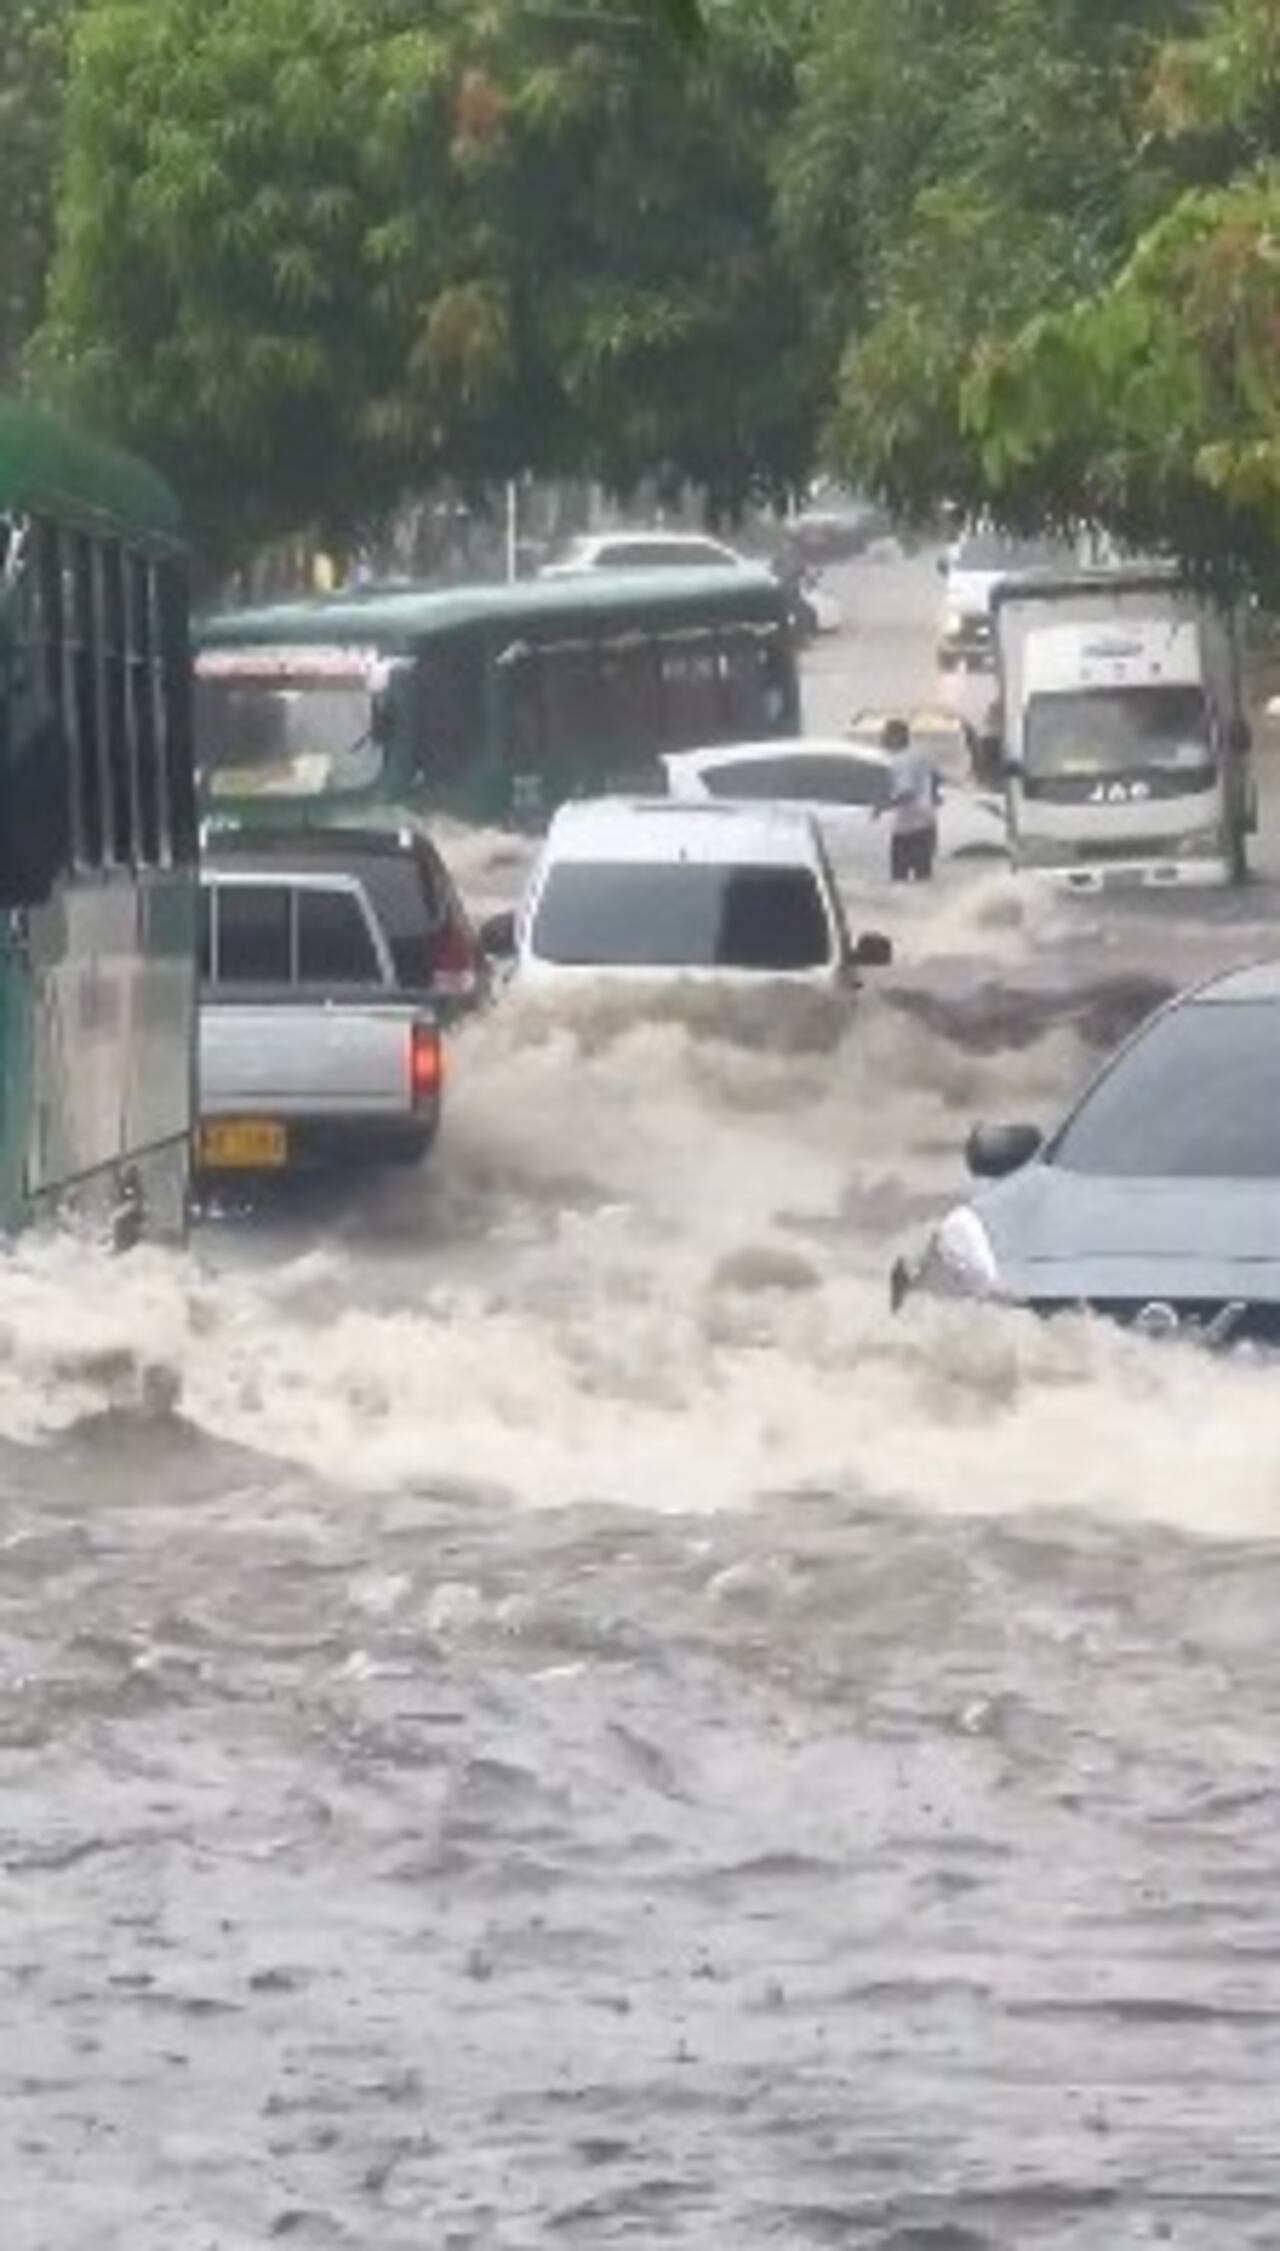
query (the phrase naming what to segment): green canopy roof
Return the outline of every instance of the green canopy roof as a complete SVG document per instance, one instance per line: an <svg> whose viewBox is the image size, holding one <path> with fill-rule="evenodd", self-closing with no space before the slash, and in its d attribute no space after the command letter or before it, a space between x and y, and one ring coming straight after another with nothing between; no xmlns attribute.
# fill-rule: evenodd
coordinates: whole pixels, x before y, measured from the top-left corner
<svg viewBox="0 0 1280 2251"><path fill-rule="evenodd" d="M159 475L128 455L81 433L45 410L25 402L0 398L0 511L44 511L86 525L171 545L181 538L181 518L175 497Z"/></svg>
<svg viewBox="0 0 1280 2251"><path fill-rule="evenodd" d="M455 587L386 586L209 615L195 623L196 645L362 643L390 650L413 650L439 633L488 624L500 629L589 629L624 622L637 627L739 621L770 623L783 619L786 600L775 578L764 568L702 566L679 569L654 567L591 571L565 578Z"/></svg>

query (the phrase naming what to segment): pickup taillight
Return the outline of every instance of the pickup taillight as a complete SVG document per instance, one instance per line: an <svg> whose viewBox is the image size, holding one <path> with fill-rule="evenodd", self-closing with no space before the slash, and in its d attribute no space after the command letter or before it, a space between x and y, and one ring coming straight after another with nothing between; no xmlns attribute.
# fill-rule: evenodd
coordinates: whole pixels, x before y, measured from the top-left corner
<svg viewBox="0 0 1280 2251"><path fill-rule="evenodd" d="M447 921L433 939L429 962L430 982L445 993L468 996L475 987L480 971L480 962L477 950L464 928L451 919Z"/></svg>
<svg viewBox="0 0 1280 2251"><path fill-rule="evenodd" d="M411 1029L409 1067L411 1096L414 1104L423 1104L438 1098L442 1087L444 1073L443 1052L438 1030L432 1025L417 1023Z"/></svg>

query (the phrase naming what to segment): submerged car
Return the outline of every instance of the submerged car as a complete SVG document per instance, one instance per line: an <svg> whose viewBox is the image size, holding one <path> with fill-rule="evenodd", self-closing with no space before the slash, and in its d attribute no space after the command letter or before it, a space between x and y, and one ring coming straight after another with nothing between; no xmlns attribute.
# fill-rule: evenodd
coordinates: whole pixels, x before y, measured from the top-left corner
<svg viewBox="0 0 1280 2251"><path fill-rule="evenodd" d="M748 742L668 753L663 760L671 797L688 803L770 803L804 811L816 820L839 874L864 880L888 874L889 822L883 818L892 801L893 755L875 744L838 738L803 738ZM995 863L1008 858L1004 802L996 795L944 782L938 810L939 860L980 859Z"/></svg>
<svg viewBox="0 0 1280 2251"><path fill-rule="evenodd" d="M875 933L853 943L819 829L808 815L771 806L683 805L662 799L613 798L569 803L555 815L520 912L490 918L481 935L492 956L506 960L522 986L561 993L611 980L615 983L790 988L841 999L857 987L860 968L887 963L891 947Z"/></svg>
<svg viewBox="0 0 1280 2251"><path fill-rule="evenodd" d="M895 1268L895 1303L917 1290L1025 1306L1041 1313L1091 1309L1154 1334L1188 1333L1220 1345L1249 1339L1280 1344L1280 960L1222 975L1161 1008L1102 1070L1061 1125L1047 1138L1031 1124L978 1125L967 1143L968 1168L986 1186L943 1219L920 1256Z"/></svg>

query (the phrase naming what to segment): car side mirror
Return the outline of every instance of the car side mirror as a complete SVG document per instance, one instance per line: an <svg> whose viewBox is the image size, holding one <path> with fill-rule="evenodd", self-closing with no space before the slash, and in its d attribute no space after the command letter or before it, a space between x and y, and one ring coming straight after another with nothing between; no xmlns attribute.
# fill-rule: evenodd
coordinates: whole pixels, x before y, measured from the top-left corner
<svg viewBox="0 0 1280 2251"><path fill-rule="evenodd" d="M858 968L883 968L892 965L893 947L890 937L878 932L863 932L850 948L849 957L851 966Z"/></svg>
<svg viewBox="0 0 1280 2251"><path fill-rule="evenodd" d="M487 917L480 923L478 935L481 947L486 956L497 962L512 961L516 953L516 917L514 911L506 910Z"/></svg>
<svg viewBox="0 0 1280 2251"><path fill-rule="evenodd" d="M997 1179L1006 1177L1022 1169L1038 1155L1043 1146L1043 1136L1039 1128L1029 1124L980 1124L973 1128L966 1143L965 1158L968 1169L978 1179Z"/></svg>

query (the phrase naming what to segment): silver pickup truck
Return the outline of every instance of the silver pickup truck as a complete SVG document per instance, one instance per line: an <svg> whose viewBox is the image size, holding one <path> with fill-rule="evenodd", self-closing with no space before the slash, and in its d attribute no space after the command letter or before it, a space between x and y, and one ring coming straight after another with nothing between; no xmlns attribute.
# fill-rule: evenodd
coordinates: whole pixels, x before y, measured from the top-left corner
<svg viewBox="0 0 1280 2251"><path fill-rule="evenodd" d="M362 883L349 874L247 865L242 855L233 866L206 859L202 874L199 1131L195 1171L204 1177L280 1174L298 1168L416 1162L429 1150L439 1124L443 1074L439 1032L432 1011L399 995L391 951Z"/></svg>

